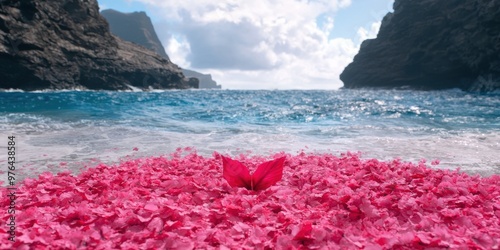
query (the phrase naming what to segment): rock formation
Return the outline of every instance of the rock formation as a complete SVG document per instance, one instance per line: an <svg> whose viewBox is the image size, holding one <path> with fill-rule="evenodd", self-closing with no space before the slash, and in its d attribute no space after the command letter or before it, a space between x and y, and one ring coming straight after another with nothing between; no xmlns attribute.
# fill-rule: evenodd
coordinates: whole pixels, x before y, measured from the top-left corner
<svg viewBox="0 0 500 250"><path fill-rule="evenodd" d="M183 74L188 77L191 77L199 79L199 88L202 89L221 89L221 85L218 85L216 81L213 80L211 75L209 74L205 74L195 71L186 69L182 69Z"/></svg>
<svg viewBox="0 0 500 250"><path fill-rule="evenodd" d="M54 1L32 0L1 0L0 5L0 88L7 89L11 88L27 90L52 89L86 89L127 90L135 87L143 89L154 88L161 89L178 88L182 89L198 87L198 80L193 78L189 79L185 78L179 67L168 60L147 49L129 42L125 42L111 34L106 20L99 14L99 9L96 0L62 0Z"/></svg>
<svg viewBox="0 0 500 250"><path fill-rule="evenodd" d="M387 88L436 89L458 88L471 91L491 91L500 89L500 1L488 0L448 0L444 1L436 0L396 0L394 4L394 12L386 15L383 20L377 38L364 41L358 53L351 64L346 67L340 78L344 83L344 88L378 87Z"/></svg>
<svg viewBox="0 0 500 250"><path fill-rule="evenodd" d="M165 51L163 46L159 40L150 18L149 18L145 12L123 13L112 9L109 9L101 11L101 15L105 17L109 24L112 33L124 40L138 44L152 50L168 60L168 56ZM182 69L182 71L185 76L199 79L199 88L222 88L212 79L211 75L197 72L192 70Z"/></svg>
<svg viewBox="0 0 500 250"><path fill-rule="evenodd" d="M101 11L101 15L106 19L109 24L110 30L113 34L124 40L140 45L152 50L164 58L169 59L157 35L150 19L145 12L123 13L112 9L109 9Z"/></svg>

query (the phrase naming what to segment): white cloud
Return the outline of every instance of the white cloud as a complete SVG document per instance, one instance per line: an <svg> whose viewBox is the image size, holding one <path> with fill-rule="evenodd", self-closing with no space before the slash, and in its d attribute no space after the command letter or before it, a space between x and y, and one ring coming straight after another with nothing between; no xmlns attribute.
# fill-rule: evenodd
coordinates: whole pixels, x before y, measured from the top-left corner
<svg viewBox="0 0 500 250"><path fill-rule="evenodd" d="M256 0L252 1L238 0L186 0L182 1L164 0L135 0L150 5L156 14L169 18L156 25L161 27L158 32L172 61L183 67L190 67L205 73L211 73L217 81L227 88L262 89L334 89L342 86L339 75L358 51L359 44L349 39L338 38L332 39L328 37L334 25L333 14L340 9L350 5L352 0ZM359 38L364 39L375 36L381 23L375 23L369 30L362 28L358 31Z"/></svg>
<svg viewBox="0 0 500 250"><path fill-rule="evenodd" d="M364 27L360 27L357 32L358 36L361 42L362 41L368 39L376 38L381 25L381 21L377 22L375 22L370 25L369 30L365 29Z"/></svg>
<svg viewBox="0 0 500 250"><path fill-rule="evenodd" d="M182 67L189 68L191 67L190 63L187 59L188 55L191 53L190 44L184 39L178 37L172 36L171 36L169 40L165 49L168 53L167 53L171 61L174 62Z"/></svg>

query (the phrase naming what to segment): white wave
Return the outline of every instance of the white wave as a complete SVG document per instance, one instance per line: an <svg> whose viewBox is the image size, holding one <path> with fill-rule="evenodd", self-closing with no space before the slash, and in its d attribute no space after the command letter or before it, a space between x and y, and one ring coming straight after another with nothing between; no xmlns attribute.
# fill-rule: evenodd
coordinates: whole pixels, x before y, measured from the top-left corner
<svg viewBox="0 0 500 250"><path fill-rule="evenodd" d="M10 93L17 92L25 92L24 90L11 88L9 89L0 89L0 92L6 92Z"/></svg>
<svg viewBox="0 0 500 250"><path fill-rule="evenodd" d="M191 147L195 148L199 154L209 157L216 151L233 155L242 154L252 154L267 155L277 152L296 154L302 151L316 153L330 153L336 155L349 151L361 153L363 158L375 158L381 160L392 160L396 158L415 163L427 159L427 165L434 168L455 169L459 168L464 172L486 176L500 173L500 159L497 154L500 150L500 131L493 131L488 133L462 132L451 134L430 134L426 135L390 136L382 134L361 135L341 138L333 135L317 136L305 135L290 127L276 127L271 130L267 127L240 127L232 129L227 127L209 126L202 124L196 125L192 124L183 131L152 130L147 128L135 128L123 126L103 126L88 124L84 126L71 126L67 125L47 128L36 127L37 133L26 129L0 130L0 147L5 147L7 135L16 135L18 146L18 165L23 177L34 177L45 171L59 172L67 169L77 173L83 166L92 167L101 162L112 164L125 159L143 157L168 155L178 148ZM439 160L440 164L436 166L429 164L434 160ZM4 161L5 154L0 154L0 162Z"/></svg>
<svg viewBox="0 0 500 250"><path fill-rule="evenodd" d="M29 91L27 92L34 93L56 93L73 92L90 92L94 90L84 89L86 88L74 87L76 88L64 89L56 89L58 90L50 89L45 89L41 90Z"/></svg>
<svg viewBox="0 0 500 250"><path fill-rule="evenodd" d="M129 90L119 91L122 92L144 92L143 89L138 88L134 86L127 84L125 85L131 89Z"/></svg>

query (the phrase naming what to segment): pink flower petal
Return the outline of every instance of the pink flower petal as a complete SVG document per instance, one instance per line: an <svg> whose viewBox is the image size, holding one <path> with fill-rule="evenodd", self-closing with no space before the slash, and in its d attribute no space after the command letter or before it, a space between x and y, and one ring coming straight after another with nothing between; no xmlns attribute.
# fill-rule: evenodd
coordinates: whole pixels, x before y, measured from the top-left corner
<svg viewBox="0 0 500 250"><path fill-rule="evenodd" d="M74 249L83 247L91 249L173 249L209 248L226 249L394 249L444 248L463 249L494 249L500 245L500 177L495 175L490 177L471 176L457 171L427 169L424 161L415 164L397 160L385 162L374 159L362 160L357 154L347 153L339 156L301 153L297 155L276 154L269 156L257 156L239 155L238 160L250 166L256 166L270 158L277 159L286 156L286 165L279 183L259 192L231 187L223 177L219 156L205 158L192 151L179 150L169 157L146 158L126 161L115 166L101 165L83 171L75 176L68 173L53 174L43 173L38 179L25 179L16 191L16 221L17 241L14 245L5 237L0 238L0 249ZM7 209L0 211L4 224L0 229L0 234L8 235L10 215ZM9 197L9 189L0 189L1 197ZM8 208L11 200L3 198L1 206Z"/></svg>

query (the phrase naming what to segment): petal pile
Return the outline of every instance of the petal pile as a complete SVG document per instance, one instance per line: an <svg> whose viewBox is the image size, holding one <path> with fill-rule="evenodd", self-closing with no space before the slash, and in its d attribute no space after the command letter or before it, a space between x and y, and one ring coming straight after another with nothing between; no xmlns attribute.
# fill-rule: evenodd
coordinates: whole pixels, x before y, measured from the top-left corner
<svg viewBox="0 0 500 250"><path fill-rule="evenodd" d="M394 249L454 248L469 249L499 249L500 243L500 176L483 177L473 176L457 171L429 169L423 162L416 164L396 160L384 162L373 159L364 160L355 154L348 153L337 156L329 154L305 154L292 155L281 153L267 157L242 155L236 158L247 166L256 166L268 160L286 156L282 180L265 190L257 191L231 187L223 178L221 158L217 153L207 158L194 153L184 155L178 152L170 157L145 158L127 161L115 166L99 165L74 176L69 173L43 174L37 179L25 179L17 190L16 209L16 243L8 242L6 225L0 227L0 249L16 248L21 249L194 249ZM1 213L3 221L8 221L9 215L5 209ZM10 201L2 198L0 206L7 208ZM1 190L1 197L7 197L8 190Z"/></svg>

